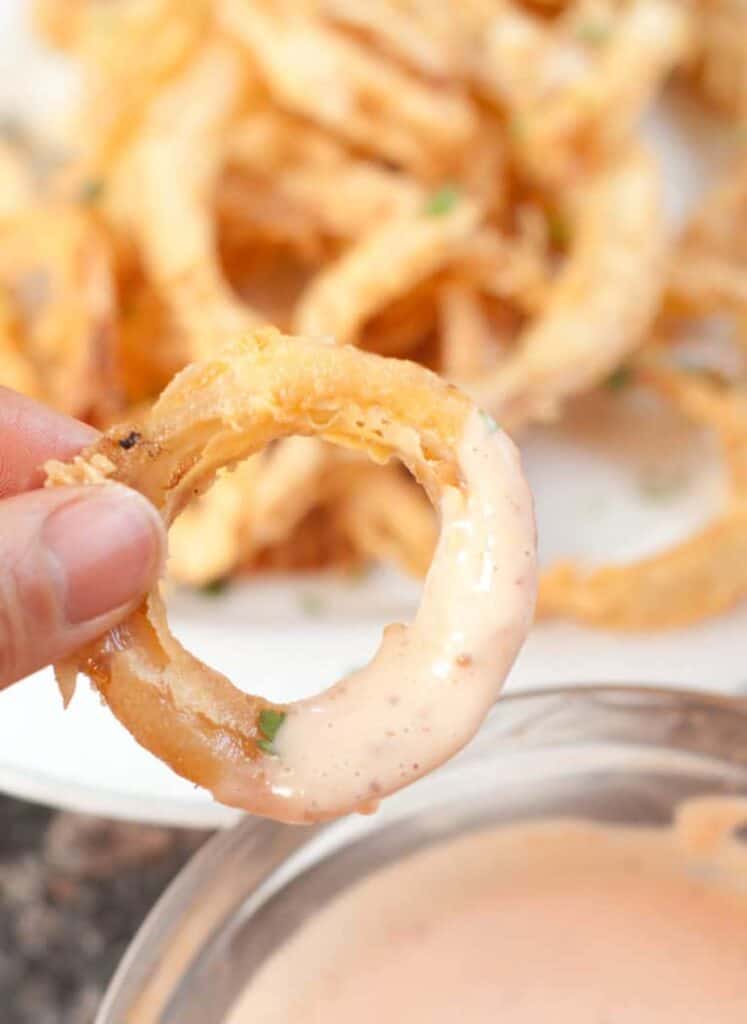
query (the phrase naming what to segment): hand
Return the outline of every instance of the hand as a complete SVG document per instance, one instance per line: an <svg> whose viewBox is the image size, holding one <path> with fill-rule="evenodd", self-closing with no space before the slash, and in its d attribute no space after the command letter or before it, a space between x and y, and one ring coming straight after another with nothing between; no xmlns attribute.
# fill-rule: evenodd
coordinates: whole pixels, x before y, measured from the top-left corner
<svg viewBox="0 0 747 1024"><path fill-rule="evenodd" d="M68 653L112 627L129 612L156 579L162 567L166 551L165 532L157 512L144 497L122 486L42 489L43 475L40 466L49 458L68 459L97 437L96 431L6 389L0 387L0 689Z"/></svg>

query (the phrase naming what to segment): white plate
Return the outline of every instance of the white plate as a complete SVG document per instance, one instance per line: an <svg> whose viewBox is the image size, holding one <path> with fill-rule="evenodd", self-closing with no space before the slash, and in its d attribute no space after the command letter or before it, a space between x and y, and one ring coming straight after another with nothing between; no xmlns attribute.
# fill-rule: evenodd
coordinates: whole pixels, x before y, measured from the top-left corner
<svg viewBox="0 0 747 1024"><path fill-rule="evenodd" d="M660 426L642 447L611 422L605 437L587 434L586 424L597 421L593 401L585 401L564 431L535 431L525 444L525 456L536 496L543 560L568 553L597 561L611 558L626 559L682 537L717 508L723 486L720 471L702 456L710 443ZM214 599L179 592L170 603L172 625L190 648L241 685L282 700L305 696L371 656L384 621L407 617L417 600L418 586L389 572L378 572L360 584L304 578L248 582ZM50 673L45 671L0 695L0 788L26 798L95 813L174 824L216 826L232 822L237 814L213 803L208 795L183 781L135 744L86 686L80 686L69 712L64 713ZM747 682L744 665L747 609L688 630L649 635L625 636L560 624L536 626L509 680L508 689L561 683L626 682L672 684L735 692ZM22 31L23 0L0 3L0 114L13 110L56 116L69 81L65 66L38 53ZM716 148L708 138L695 159L692 152L659 117L649 131L666 164L670 186L668 200L673 220L680 220L697 185L708 175ZM602 400L614 404L628 399L610 396Z"/></svg>

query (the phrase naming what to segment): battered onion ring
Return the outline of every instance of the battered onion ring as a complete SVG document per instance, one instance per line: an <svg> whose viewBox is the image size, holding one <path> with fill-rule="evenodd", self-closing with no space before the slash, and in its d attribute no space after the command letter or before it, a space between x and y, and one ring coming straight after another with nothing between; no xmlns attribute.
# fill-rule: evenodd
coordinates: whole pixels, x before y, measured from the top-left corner
<svg viewBox="0 0 747 1024"><path fill-rule="evenodd" d="M117 300L111 255L104 232L87 209L51 203L28 206L4 224L0 236L0 286L4 293L3 302L12 301L21 356L31 370L34 385L25 386L20 375L14 385L12 377L3 382L32 394L39 393L56 409L97 423L111 422L111 416L121 409L121 396L117 382L118 356Z"/></svg>
<svg viewBox="0 0 747 1024"><path fill-rule="evenodd" d="M493 413L512 430L532 421L551 419L559 413L565 401L604 380L643 340L654 317L664 284L667 249L667 234L661 199L661 177L657 166L646 152L634 146L602 173L585 195L568 261L552 286L543 315L522 335L514 351L490 372L460 382L480 404Z"/></svg>
<svg viewBox="0 0 747 1024"><path fill-rule="evenodd" d="M417 477L442 511L442 533L414 624L390 626L371 665L345 678L319 696L282 707L243 692L183 649L170 633L158 589L123 625L57 666L58 681L68 693L78 671L88 675L114 713L139 742L183 776L211 790L218 801L289 822L321 820L355 809L368 810L380 799L435 767L469 741L490 707L529 627L536 592L535 539L531 501L512 442L463 395L420 366L283 335L265 328L178 374L143 423L110 431L71 464L52 463L47 466L49 485L120 481L146 494L169 524L193 496L208 486L220 468L246 458L274 439L292 434L312 434L345 447L363 449L377 462L397 455Z"/></svg>
<svg viewBox="0 0 747 1024"><path fill-rule="evenodd" d="M564 615L600 627L634 631L683 627L727 611L747 597L747 403L737 389L721 389L695 374L669 366L648 354L633 365L637 382L673 404L691 423L715 429L721 445L728 474L729 492L725 508L713 521L678 544L629 564L600 566L587 572L570 562L558 562L543 575L538 605L539 615Z"/></svg>

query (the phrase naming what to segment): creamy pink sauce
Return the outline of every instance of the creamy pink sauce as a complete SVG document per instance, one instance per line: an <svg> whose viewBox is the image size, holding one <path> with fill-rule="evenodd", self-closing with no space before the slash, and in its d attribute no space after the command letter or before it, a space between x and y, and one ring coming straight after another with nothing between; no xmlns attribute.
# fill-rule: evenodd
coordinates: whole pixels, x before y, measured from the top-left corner
<svg viewBox="0 0 747 1024"><path fill-rule="evenodd" d="M228 1019L227 1024L376 1024L386 1021L414 1024L489 1024L741 1024L747 1021L747 846L725 838L718 806L702 800L680 828L669 830L618 829L568 821L517 826L464 837L407 859L359 884L311 921L261 969ZM744 805L737 816L747 819Z"/></svg>
<svg viewBox="0 0 747 1024"><path fill-rule="evenodd" d="M275 799L282 802L285 820L321 819L353 809L372 809L380 799L443 763L473 737L494 701L530 627L536 595L536 540L532 501L514 444L488 417L476 411L469 416L457 454L463 488L446 488L441 501L441 534L414 623L389 626L373 662L317 696L291 705L274 743L277 756L262 763ZM216 785L216 798L234 803L231 778Z"/></svg>

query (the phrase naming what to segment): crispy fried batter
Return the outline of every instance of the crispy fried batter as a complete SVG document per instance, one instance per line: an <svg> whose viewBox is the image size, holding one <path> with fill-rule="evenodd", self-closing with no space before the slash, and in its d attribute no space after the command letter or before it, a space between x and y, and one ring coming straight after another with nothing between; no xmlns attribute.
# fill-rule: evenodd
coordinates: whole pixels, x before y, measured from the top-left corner
<svg viewBox="0 0 747 1024"><path fill-rule="evenodd" d="M690 421L715 429L721 441L729 475L730 493L726 506L714 522L676 546L630 565L602 567L586 572L569 563L557 564L542 579L538 609L541 615L567 615L600 626L627 629L671 628L686 625L727 610L747 596L747 399L742 393L718 387L699 375L669 367L647 358L636 369L636 379L673 403Z"/></svg>
<svg viewBox="0 0 747 1024"><path fill-rule="evenodd" d="M737 126L746 114L745 6L737 0L375 0L143 0L34 2L42 34L76 61L83 76L71 165L41 177L28 145L0 139L0 381L102 425L142 416L173 375L192 359L209 357L234 335L265 322L397 358L414 359L462 385L513 430L557 416L647 348L653 328L676 360L679 334L698 334L703 317L726 323L731 361L740 366L747 349L747 167L740 156L695 211L679 243L668 247L659 168L641 148L639 123L675 70ZM435 519L416 487L400 472L327 450L317 439L283 439L190 504L172 532L171 575L194 585L260 567L312 566L391 558L410 571L423 571L434 541ZM543 609L607 625L660 627L666 587L680 588L667 613L673 621L717 612L742 594L736 504L707 532L642 565L591 573L559 566L544 580ZM689 409L696 393L683 381L663 387L660 367L656 393L700 422L716 412ZM732 472L741 472L737 428L724 441ZM731 552L729 573L718 574L716 551ZM721 398L738 401L735 386Z"/></svg>
<svg viewBox="0 0 747 1024"><path fill-rule="evenodd" d="M498 452L512 524L522 512L521 523L501 537L485 536L496 559L507 559L512 544L519 544L518 558L531 577L533 524L528 496L508 440L484 426L466 397L421 366L401 360L387 360L352 348L334 347L264 329L231 344L209 360L191 365L176 377L141 422L115 427L70 463L47 463L48 486L126 484L139 490L155 504L167 525L214 480L217 472L251 456L271 442L295 434L311 435L383 462L396 455L424 485L435 503L446 493L459 510L458 529L479 529L485 514L484 497L472 501L472 487L464 476L461 444L468 420L480 423L480 437L469 435L471 444ZM274 713L282 722L287 710L242 692L186 651L169 632L160 591L156 587L126 622L57 666L58 680L67 699L78 671L87 674L117 717L141 743L180 774L212 790L222 801L288 821L312 820L346 812L361 805L353 778L350 798L340 805L321 802L326 783L296 792L289 778L276 787L262 717ZM401 539L390 535L391 521L370 495L367 511L377 518L354 516L372 553L388 553ZM504 589L515 598L517 607L506 610L507 622L527 625L534 587L518 589L512 578ZM465 578L475 574L475 593L484 587L484 554L478 550L476 558L463 557ZM435 601L435 622L449 621L448 601ZM410 775L401 771L381 795L405 784ZM386 496L398 498L399 481L388 475ZM454 744L449 736L433 754L443 759ZM219 480L219 503L236 497L222 488L229 477ZM251 474L257 465L252 460L240 472ZM502 522L502 510L487 511ZM426 768L416 763L414 778Z"/></svg>
<svg viewBox="0 0 747 1024"><path fill-rule="evenodd" d="M553 285L543 314L520 339L515 352L491 371L478 376L469 386L481 404L513 427L535 419L555 417L563 401L598 384L644 340L654 317L663 285L666 249L666 231L661 205L659 170L648 155L635 148L606 172L582 199L568 260Z"/></svg>

